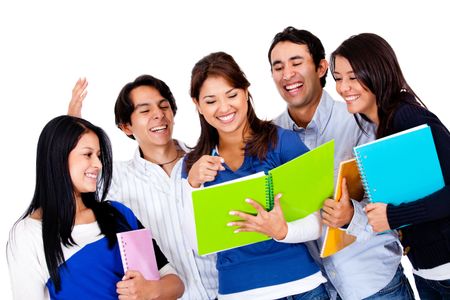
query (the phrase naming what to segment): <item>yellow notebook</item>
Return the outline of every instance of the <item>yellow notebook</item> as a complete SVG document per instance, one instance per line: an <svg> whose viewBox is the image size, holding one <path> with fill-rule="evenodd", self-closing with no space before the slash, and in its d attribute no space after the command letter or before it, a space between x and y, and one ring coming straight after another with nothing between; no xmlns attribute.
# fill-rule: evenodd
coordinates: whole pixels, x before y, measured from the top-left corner
<svg viewBox="0 0 450 300"><path fill-rule="evenodd" d="M342 161L340 164L336 185L335 193L334 197L335 201L339 201L342 195L342 179L346 177L347 187L351 199L361 201L364 195L364 191L356 160L357 159L350 159L352 160ZM338 228L327 227L324 240L322 247L320 256L323 258L334 254L351 244L356 240L355 236L346 233L345 230Z"/></svg>
<svg viewBox="0 0 450 300"><path fill-rule="evenodd" d="M198 190L192 192L192 196L197 240L197 250L200 255L212 253L267 240L270 238L259 233L249 232L234 233L235 227L230 227L226 224L238 219L228 214L232 210L240 210L254 215L256 211L252 206L245 202L245 198L250 198L260 203L268 210L272 209L274 194L283 193L280 203L287 221L292 221L306 216L320 209L324 200L332 195L333 189L334 141L331 141L271 170L267 174L261 173L242 178L236 181L232 181Z"/></svg>

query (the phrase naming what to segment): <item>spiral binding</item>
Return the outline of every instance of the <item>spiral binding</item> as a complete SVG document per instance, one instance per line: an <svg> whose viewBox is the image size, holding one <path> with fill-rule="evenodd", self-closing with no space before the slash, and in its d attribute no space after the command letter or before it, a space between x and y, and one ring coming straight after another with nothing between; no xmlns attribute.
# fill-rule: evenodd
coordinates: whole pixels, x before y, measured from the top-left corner
<svg viewBox="0 0 450 300"><path fill-rule="evenodd" d="M120 236L122 246L121 249L122 247L123 259L123 265L126 272L129 268L128 267L128 263L126 251L125 252L126 240L125 242L123 236Z"/></svg>
<svg viewBox="0 0 450 300"><path fill-rule="evenodd" d="M361 162L362 159L360 154L359 152L355 150L355 154L356 160L360 175L362 184L369 200L371 203L372 201L372 197L370 188L367 180L366 177L363 165Z"/></svg>
<svg viewBox="0 0 450 300"><path fill-rule="evenodd" d="M271 210L273 208L274 204L273 182L272 174L268 173L270 174L266 175L265 185L266 193L266 206L267 210Z"/></svg>

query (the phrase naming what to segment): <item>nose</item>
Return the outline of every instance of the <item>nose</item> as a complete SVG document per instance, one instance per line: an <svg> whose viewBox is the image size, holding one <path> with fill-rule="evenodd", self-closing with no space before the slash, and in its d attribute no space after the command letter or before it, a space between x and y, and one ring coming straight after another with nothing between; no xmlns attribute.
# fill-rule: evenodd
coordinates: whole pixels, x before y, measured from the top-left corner
<svg viewBox="0 0 450 300"><path fill-rule="evenodd" d="M221 98L218 102L219 102L219 112L227 112L229 109L231 105L230 104L228 99Z"/></svg>
<svg viewBox="0 0 450 300"><path fill-rule="evenodd" d="M152 118L155 119L162 119L164 117L164 113L162 109L158 108L156 108L153 112Z"/></svg>
<svg viewBox="0 0 450 300"><path fill-rule="evenodd" d="M283 75L283 80L288 80L292 78L294 74L294 73L293 69L288 66L286 66L283 70L282 77Z"/></svg>
<svg viewBox="0 0 450 300"><path fill-rule="evenodd" d="M99 169L100 171L102 168L102 163L100 159L101 158L96 155L93 155L94 157L92 161L92 166Z"/></svg>
<svg viewBox="0 0 450 300"><path fill-rule="evenodd" d="M336 83L336 89L338 93L341 93L346 92L351 90L351 85L349 81L347 80L342 79Z"/></svg>

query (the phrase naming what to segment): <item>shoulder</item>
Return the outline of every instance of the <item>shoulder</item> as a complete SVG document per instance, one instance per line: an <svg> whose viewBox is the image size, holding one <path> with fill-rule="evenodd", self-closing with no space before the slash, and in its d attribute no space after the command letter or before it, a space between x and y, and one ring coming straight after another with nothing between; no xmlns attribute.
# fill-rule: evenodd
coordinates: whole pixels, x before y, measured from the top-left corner
<svg viewBox="0 0 450 300"><path fill-rule="evenodd" d="M27 217L14 224L10 231L7 246L7 252L11 254L25 251L29 252L33 249L43 249L42 232L42 225L41 221Z"/></svg>
<svg viewBox="0 0 450 300"><path fill-rule="evenodd" d="M394 132L405 130L419 125L426 124L431 126L437 123L441 124L438 118L431 112L425 108L421 106L413 104L407 103L403 103L398 106L393 115L392 122L392 128Z"/></svg>
<svg viewBox="0 0 450 300"><path fill-rule="evenodd" d="M298 133L294 131L281 128L277 126L278 141L274 152L279 155L283 163L292 159L308 151L309 150L305 144L302 141Z"/></svg>
<svg viewBox="0 0 450 300"><path fill-rule="evenodd" d="M119 202L115 201L108 200L106 203L114 208L126 218L127 222L131 225L132 225L136 224L137 218L130 208L129 208L125 205Z"/></svg>
<svg viewBox="0 0 450 300"><path fill-rule="evenodd" d="M281 114L274 119L273 118L273 123L284 128L286 128L290 127L290 117L287 108L281 113Z"/></svg>

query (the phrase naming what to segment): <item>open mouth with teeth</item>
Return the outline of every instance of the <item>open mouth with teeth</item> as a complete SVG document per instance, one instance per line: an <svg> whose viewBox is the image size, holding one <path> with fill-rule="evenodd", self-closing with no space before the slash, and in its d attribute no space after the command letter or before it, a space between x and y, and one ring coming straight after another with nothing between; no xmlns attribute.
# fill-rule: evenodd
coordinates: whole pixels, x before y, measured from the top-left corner
<svg viewBox="0 0 450 300"><path fill-rule="evenodd" d="M296 83L288 85L287 85L284 87L286 91L292 94L297 92L303 85L303 83Z"/></svg>
<svg viewBox="0 0 450 300"><path fill-rule="evenodd" d="M217 119L218 119L222 122L224 123L228 123L232 121L233 121L234 118L236 113L232 113L222 116L218 116Z"/></svg>
<svg viewBox="0 0 450 300"><path fill-rule="evenodd" d="M162 125L160 126L154 127L149 130L152 132L153 132L157 133L165 131L168 127L168 125Z"/></svg>
<svg viewBox="0 0 450 300"><path fill-rule="evenodd" d="M97 178L97 173L85 173L85 176L91 179L92 179L96 180Z"/></svg>
<svg viewBox="0 0 450 300"><path fill-rule="evenodd" d="M352 96L347 96L344 98L346 102L353 102L357 100L358 98L359 100L359 96L355 95L350 95Z"/></svg>

